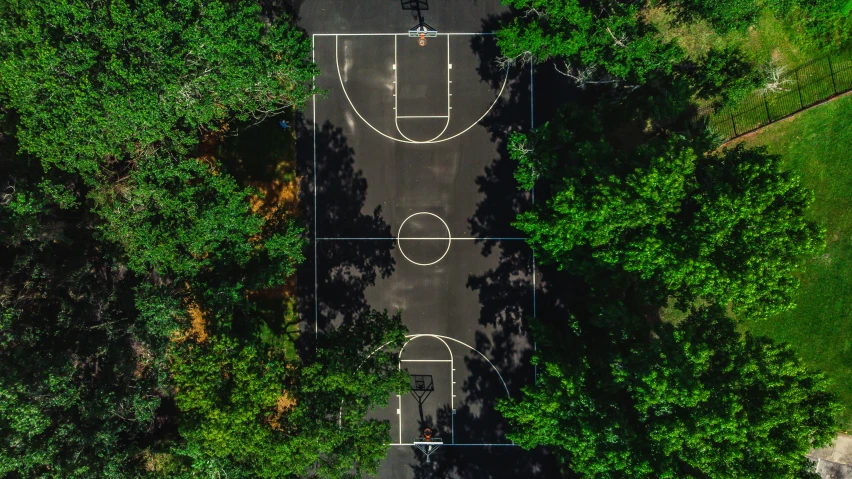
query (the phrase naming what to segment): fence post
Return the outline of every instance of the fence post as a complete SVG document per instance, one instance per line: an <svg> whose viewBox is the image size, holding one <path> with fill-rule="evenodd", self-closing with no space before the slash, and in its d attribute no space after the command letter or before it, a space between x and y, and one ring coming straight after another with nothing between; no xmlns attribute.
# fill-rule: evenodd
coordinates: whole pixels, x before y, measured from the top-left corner
<svg viewBox="0 0 852 479"><path fill-rule="evenodd" d="M767 96L765 90L763 93L764 106L765 105L767 117L767 123L771 123L772 121L770 113L768 106Z"/></svg>
<svg viewBox="0 0 852 479"><path fill-rule="evenodd" d="M830 59L831 55L828 55L827 57L833 86L834 94L837 95L837 91L835 79L832 64Z"/></svg>
<svg viewBox="0 0 852 479"><path fill-rule="evenodd" d="M739 136L737 132L737 130L733 114L734 113L730 112L730 115L734 132L734 137L735 137Z"/></svg>
<svg viewBox="0 0 852 479"><path fill-rule="evenodd" d="M798 96L799 96L801 109L804 109L804 106L801 93L801 85L799 80L799 76L798 72L799 68L798 68L794 70L794 71L796 79L797 88Z"/></svg>

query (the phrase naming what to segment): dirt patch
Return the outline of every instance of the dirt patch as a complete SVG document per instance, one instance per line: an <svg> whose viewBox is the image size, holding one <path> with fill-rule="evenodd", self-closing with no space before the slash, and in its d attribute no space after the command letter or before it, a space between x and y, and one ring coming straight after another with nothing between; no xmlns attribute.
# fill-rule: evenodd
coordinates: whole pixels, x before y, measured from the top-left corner
<svg viewBox="0 0 852 479"><path fill-rule="evenodd" d="M153 355L149 348L144 343L133 338L130 344L135 357L135 365L133 373L134 377L141 378L145 376L149 370L149 366L153 360Z"/></svg>
<svg viewBox="0 0 852 479"><path fill-rule="evenodd" d="M256 290L251 290L247 292L248 298L254 301L265 301L282 299L288 297L295 297L296 289L296 282L294 277L286 279L283 285L275 287Z"/></svg>
<svg viewBox="0 0 852 479"><path fill-rule="evenodd" d="M284 391L282 395L278 397L275 408L275 410L267 419L270 426L275 430L281 431L283 428L281 424L281 418L285 413L289 413L297 404L294 398L291 397L287 391Z"/></svg>
<svg viewBox="0 0 852 479"><path fill-rule="evenodd" d="M295 177L289 180L255 181L248 182L248 186L255 188L261 192L261 196L256 196L250 199L252 211L260 214L268 221L281 216L292 218L298 214L298 205L300 177Z"/></svg>
<svg viewBox="0 0 852 479"><path fill-rule="evenodd" d="M193 339L196 343L204 343L209 339L209 335L207 331L207 323L204 312L196 302L192 301L188 305L186 309L190 322L189 326L186 330L173 334L172 341L177 343L181 343L189 339Z"/></svg>

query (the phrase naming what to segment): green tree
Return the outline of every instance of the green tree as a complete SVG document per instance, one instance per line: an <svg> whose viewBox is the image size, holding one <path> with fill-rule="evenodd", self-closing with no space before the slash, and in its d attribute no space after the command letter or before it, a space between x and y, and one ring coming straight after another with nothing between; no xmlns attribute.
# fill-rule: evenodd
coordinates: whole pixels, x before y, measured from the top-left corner
<svg viewBox="0 0 852 479"><path fill-rule="evenodd" d="M0 182L5 196L0 208L0 388L0 477L87 478L133 478L140 473L140 458L162 397L152 346L137 331L133 301L133 279L116 259L116 248L93 237L93 222L98 219L79 204L58 204L50 200L39 186L40 179L19 168L24 161L0 156Z"/></svg>
<svg viewBox="0 0 852 479"><path fill-rule="evenodd" d="M323 336L316 355L302 365L283 356L282 352L258 342L248 343L223 336L213 337L202 343L187 341L172 347L170 354L176 404L186 416L180 427L183 444L173 448L173 454L184 467L173 466L172 475L189 474L188 470L201 471L205 474L223 473L235 478L314 477L346 477L353 472L375 473L379 461L387 452L390 426L387 421L367 420L364 415L375 407L386 404L391 394L402 392L408 384L407 375L398 369L397 352L406 338L399 313L391 317L385 312L374 311L359 318L351 318L338 328Z"/></svg>
<svg viewBox="0 0 852 479"><path fill-rule="evenodd" d="M701 58L689 58L676 42L666 42L645 15L646 1L507 0L504 2L521 11L497 31L497 42L506 63L518 61L550 62L557 71L581 88L591 85L609 84L623 87L615 90L620 98L638 88L643 88L644 96L667 107L693 99L710 100L714 106L726 105L738 100L759 86L762 79L757 67L744 59L741 53L733 48L712 49ZM690 9L695 17L706 13L697 9Z"/></svg>
<svg viewBox="0 0 852 479"><path fill-rule="evenodd" d="M682 20L691 21L698 19L706 20L713 28L721 32L726 32L733 29L744 29L754 24L764 3L753 0L675 0L669 3L680 13Z"/></svg>
<svg viewBox="0 0 852 479"><path fill-rule="evenodd" d="M840 404L827 392L824 377L806 370L789 347L737 332L734 324L719 307L697 309L677 327L661 324L649 339L648 331L633 327L629 335L615 329L596 327L572 318L568 328L537 330L538 354L534 361L538 366L537 384L525 387L520 398L502 400L498 408L511 424L510 438L523 447L549 446L562 460L566 468L584 478L791 478L818 478L805 455L810 449L831 442L834 432L834 418ZM603 315L626 315L623 311L608 307ZM629 318L621 324L644 324L639 318Z"/></svg>
<svg viewBox="0 0 852 479"><path fill-rule="evenodd" d="M278 114L288 106L302 103L311 93L311 79L316 70L310 62L310 43L285 15L273 20L261 18L261 8L255 1L189 0L162 2L154 0L116 1L27 2L3 0L0 6L0 90L7 99L6 105L21 117L17 137L21 149L38 157L43 163L83 173L88 182L94 181L99 168L130 157L141 161L162 151L181 152L197 142L198 131L220 128L223 123Z"/></svg>
<svg viewBox="0 0 852 479"><path fill-rule="evenodd" d="M615 149L604 139L594 137L595 130L601 135L600 126L583 114L576 115L587 125L572 131L574 123L563 120L542 126L535 135L514 134L510 146L513 157L519 161L518 178L524 188L530 188L537 179L544 179L546 200L518 216L515 226L525 233L542 259L562 267L581 270L617 268L635 276L650 293L651 302L665 301L666 296L674 296L683 307L697 299L732 304L735 312L750 317L763 318L793 306L793 296L798 284L794 274L806 258L816 256L823 244L823 230L804 216L813 198L792 173L779 171L779 158L761 149L748 149L740 145L717 152L704 152L707 143L678 136L659 138L630 151Z"/></svg>
<svg viewBox="0 0 852 479"><path fill-rule="evenodd" d="M498 45L506 58L512 60L522 58L543 62L550 59L557 60L556 68L582 85L589 83L610 83L619 81L642 84L646 82L650 74L657 71L670 72L674 63L682 58L682 51L673 44L665 44L656 36L654 27L642 19L640 13L641 3L626 1L600 2L583 2L576 0L508 0L504 2L522 12L497 32Z"/></svg>
<svg viewBox="0 0 852 479"><path fill-rule="evenodd" d="M258 281L255 286L270 286L273 281L281 282L285 277L294 273L295 265L302 260L303 228L290 222L283 231L264 230L265 219L252 212L248 200L258 192L239 187L233 177L219 171L220 165L193 159L180 160L156 156L141 163L124 180L114 182L91 193L98 211L105 221L99 228L106 239L121 245L127 256L127 267L142 273L153 271L174 278L194 278L203 272L218 268L231 271L235 268L247 267L254 258L262 257L264 264L274 263L278 268L269 272L266 282Z"/></svg>
<svg viewBox="0 0 852 479"><path fill-rule="evenodd" d="M762 12L771 13L782 22L797 45L820 48L827 50L837 49L852 37L852 17L849 13L848 3L842 0L765 0L761 1L747 0L670 0L659 2L665 4L675 12L682 22L690 22L701 19L705 20L716 30L723 33L733 30L744 30L754 25L758 20Z"/></svg>

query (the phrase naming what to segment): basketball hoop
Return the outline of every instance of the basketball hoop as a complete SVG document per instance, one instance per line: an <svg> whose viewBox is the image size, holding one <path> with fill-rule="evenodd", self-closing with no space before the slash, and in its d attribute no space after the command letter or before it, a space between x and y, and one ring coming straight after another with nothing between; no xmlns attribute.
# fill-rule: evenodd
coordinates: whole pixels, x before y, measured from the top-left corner
<svg viewBox="0 0 852 479"><path fill-rule="evenodd" d="M433 37L437 37L438 33L435 29L427 24L421 20L421 22L410 29L408 33L409 37L417 38L418 45L422 47L427 45L427 38Z"/></svg>
<svg viewBox="0 0 852 479"><path fill-rule="evenodd" d="M439 447L443 446L443 440L438 437L433 437L433 430L427 427L422 431L422 435L413 444L415 447L425 454L426 458L426 463L430 463L430 457Z"/></svg>

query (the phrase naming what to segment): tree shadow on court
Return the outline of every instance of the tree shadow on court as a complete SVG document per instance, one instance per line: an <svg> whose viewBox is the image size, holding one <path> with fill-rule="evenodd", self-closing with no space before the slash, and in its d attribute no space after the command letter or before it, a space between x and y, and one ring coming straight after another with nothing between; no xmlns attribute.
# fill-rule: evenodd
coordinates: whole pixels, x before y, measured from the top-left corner
<svg viewBox="0 0 852 479"><path fill-rule="evenodd" d="M371 309L365 297L365 290L374 284L378 276L385 278L393 274L395 262L391 255L394 242L321 239L314 244L314 217L320 238L353 237L391 237L390 226L384 221L380 206L370 212L363 212L368 186L362 172L354 167L354 153L341 129L327 122L317 128L315 142L313 127L300 115L296 118L298 171L300 180L300 207L307 224L310 243L306 251L306 259L298 273L297 291L300 302L298 309L308 331L313 330L315 314L319 331L324 330L334 323L366 313ZM302 345L312 344L313 334L308 334Z"/></svg>
<svg viewBox="0 0 852 479"><path fill-rule="evenodd" d="M411 466L416 478L450 477L478 479L556 477L557 463L542 447L529 451L513 445L506 435L508 425L496 408L499 399L507 397L507 390L515 397L521 388L532 381L533 371L530 362L532 351L524 342L519 323L496 330L493 334L477 333L475 347L489 358L490 363L481 356L471 353L464 360L470 376L462 383L463 399L457 406L454 417L448 405L438 411L436 424L441 425L454 424L455 444L504 444L485 447L450 446L442 448L435 452L427 464L424 454L416 454L417 462ZM447 427L441 427L439 435L444 438L452 438L452 431ZM498 369L506 386L495 375L494 368Z"/></svg>
<svg viewBox="0 0 852 479"><path fill-rule="evenodd" d="M526 131L531 127L530 69L516 66L510 69L510 78L503 97L482 122L495 145L496 156L476 180L481 199L474 214L468 221L474 235L480 237L518 237L523 235L511 225L517 214L529 208L534 200L531 193L520 189L514 175L516 164L509 156L507 144L512 131ZM497 266L481 275L470 275L467 287L479 292L481 308L480 323L484 325L513 324L522 321L525 315L532 315L533 298L532 289L533 256L529 247L524 241L480 241L483 256L499 255ZM483 36L472 41L472 47L480 59L479 74L494 87L506 72L493 61L499 53L493 36ZM504 17L488 17L483 23L483 29L495 28Z"/></svg>
<svg viewBox="0 0 852 479"><path fill-rule="evenodd" d="M289 16L297 20L299 17L299 12L304 1L305 0L259 0L258 4L261 8L261 16L271 22L277 21L281 17Z"/></svg>
<svg viewBox="0 0 852 479"><path fill-rule="evenodd" d="M467 287L479 293L480 322L489 332L477 335L476 348L486 354L502 375L512 397L518 397L522 388L534 382L535 370L530 361L534 352L534 340L529 332L529 322L536 316L558 321L566 316L575 305L581 303L588 289L581 279L548 267L536 267L532 248L524 241L480 241L482 256L496 256L496 265L483 273L468 276ZM512 224L518 214L532 207L535 194L520 189L514 175L517 164L510 158L507 146L511 133L529 131L532 125L531 65L518 62L510 69L506 93L482 123L488 130L495 145L496 156L476 180L481 198L469 223L475 235L481 237L523 236ZM542 447L528 452L516 447L478 451L484 458L473 465L468 451L459 452L458 456L447 454L449 460L443 463L417 465L418 477L429 477L439 471L453 477L552 477L560 475L557 460ZM482 357L470 357L465 360L471 372L470 380L464 384L465 400L457 409L455 427L457 436L480 434L483 429L491 430L494 437L506 442L507 424L496 408L497 398L507 397L503 385L489 378L490 365ZM471 46L480 58L479 75L493 88L499 88L505 74L502 65L495 61L500 55L494 36L483 36L472 41ZM483 31L496 31L512 14L489 17L483 21ZM541 76L536 68L536 97L539 93L539 84L552 85L554 80L550 71ZM550 106L540 108L536 102L536 118L549 118L556 111ZM556 96L575 94L566 90Z"/></svg>
<svg viewBox="0 0 852 479"><path fill-rule="evenodd" d="M475 353L465 357L465 364L470 373L469 378L462 385L463 397L457 407L454 419L456 442L510 443L508 424L496 408L499 400L507 397L506 388L513 399L520 396L522 388L534 384L535 370L530 361L534 351L529 345L533 340L527 330L527 317L521 320L503 321L487 332L477 333L474 347L488 357L488 361ZM517 446L493 446L488 448L472 447L448 447L435 452L428 464L422 455L417 456L419 463L412 465L416 478L445 477L471 478L560 477L573 477L569 471L561 471L559 460L544 447L527 451ZM580 314L587 309L589 298L593 297L593 288L577 276L545 265L537 270L538 322L549 325L565 321L573 314ZM449 424L452 411L447 406L438 412L438 424ZM494 378L493 368L499 370L506 386ZM528 290L532 287L531 281L525 284L518 282L515 286ZM443 437L449 437L450 430L441 430ZM596 298L607 302L613 298ZM608 324L599 324L599 328L607 328ZM505 296L507 304L513 300Z"/></svg>

